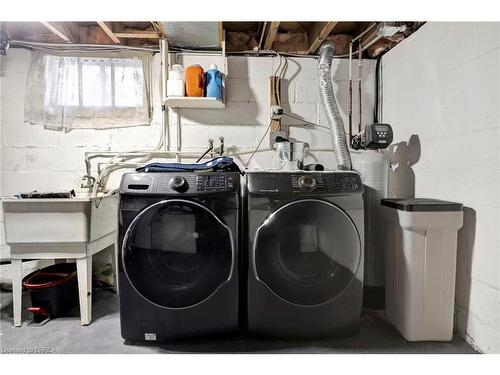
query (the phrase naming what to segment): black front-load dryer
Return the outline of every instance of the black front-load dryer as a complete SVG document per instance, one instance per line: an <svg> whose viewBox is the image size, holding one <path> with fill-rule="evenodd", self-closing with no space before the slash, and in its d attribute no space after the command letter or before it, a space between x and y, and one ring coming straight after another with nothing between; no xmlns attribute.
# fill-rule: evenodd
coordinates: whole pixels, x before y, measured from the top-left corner
<svg viewBox="0 0 500 375"><path fill-rule="evenodd" d="M281 172L249 171L246 175L248 218L247 228L248 246L248 271L247 304L248 334L255 336L263 336L279 338L316 338L351 335L359 332L362 305L364 212L363 207L363 187L360 176L356 172L342 171L310 172L306 171L287 171Z"/></svg>
<svg viewBox="0 0 500 375"><path fill-rule="evenodd" d="M197 173L181 172L177 173L128 173L123 176L120 188L119 231L119 249L120 320L122 337L132 342L137 340L159 342L193 337L236 334L238 329L238 248L239 174L231 172L211 172Z"/></svg>

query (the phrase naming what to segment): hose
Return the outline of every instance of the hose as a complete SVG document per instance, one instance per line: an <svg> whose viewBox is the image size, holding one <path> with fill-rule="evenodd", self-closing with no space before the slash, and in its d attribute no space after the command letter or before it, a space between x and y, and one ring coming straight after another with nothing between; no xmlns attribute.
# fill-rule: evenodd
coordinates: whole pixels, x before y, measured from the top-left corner
<svg viewBox="0 0 500 375"><path fill-rule="evenodd" d="M322 45L319 52L320 55L318 67L320 98L329 124L333 149L335 153L339 170L352 170L352 165L349 150L345 133L344 124L338 108L333 89L333 85L331 77L331 66L334 54L334 43L328 42Z"/></svg>
<svg viewBox="0 0 500 375"><path fill-rule="evenodd" d="M213 144L204 152L205 153L201 155L196 161L196 163L200 162L209 152L213 150Z"/></svg>

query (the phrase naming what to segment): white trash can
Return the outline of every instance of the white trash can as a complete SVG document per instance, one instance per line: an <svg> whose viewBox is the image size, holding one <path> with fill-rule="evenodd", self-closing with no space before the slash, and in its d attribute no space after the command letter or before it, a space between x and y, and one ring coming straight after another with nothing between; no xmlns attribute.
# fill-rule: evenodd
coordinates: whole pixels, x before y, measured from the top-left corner
<svg viewBox="0 0 500 375"><path fill-rule="evenodd" d="M386 316L407 341L452 341L453 328L457 241L457 231L463 226L463 205L459 203L423 198L419 199L381 199L386 227L385 282Z"/></svg>

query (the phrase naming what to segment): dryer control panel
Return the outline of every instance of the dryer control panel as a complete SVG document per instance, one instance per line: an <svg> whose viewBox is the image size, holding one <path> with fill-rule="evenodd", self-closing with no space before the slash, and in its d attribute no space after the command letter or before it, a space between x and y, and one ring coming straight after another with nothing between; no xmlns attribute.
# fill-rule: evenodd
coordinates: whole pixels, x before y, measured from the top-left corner
<svg viewBox="0 0 500 375"><path fill-rule="evenodd" d="M247 175L247 185L249 193L260 194L301 194L312 194L316 193L321 194L342 194L363 193L363 185L359 174L355 172L321 172L295 171L293 172L249 172Z"/></svg>

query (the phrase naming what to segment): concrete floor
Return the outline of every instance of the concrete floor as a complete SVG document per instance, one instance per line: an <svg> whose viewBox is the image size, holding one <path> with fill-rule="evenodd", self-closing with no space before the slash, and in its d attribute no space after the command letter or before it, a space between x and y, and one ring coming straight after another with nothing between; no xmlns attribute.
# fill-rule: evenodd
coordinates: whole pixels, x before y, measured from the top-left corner
<svg viewBox="0 0 500 375"><path fill-rule="evenodd" d="M78 311L74 311L70 316L53 320L40 327L26 325L30 318L28 313L23 313L23 326L19 328L13 326L11 293L1 293L0 340L0 353L21 352L38 348L45 352L54 353L345 353L412 353L429 354L476 353L473 349L459 337L454 337L453 341L448 343L429 342L409 343L402 339L400 335L376 313L370 312L363 313L361 333L348 338L314 340L270 340L245 338L223 339L207 339L166 344L160 347L129 345L125 345L120 333L118 298L110 291L96 290L93 308L93 323L86 327L80 326ZM29 298L26 294L23 299L24 305L29 304Z"/></svg>

